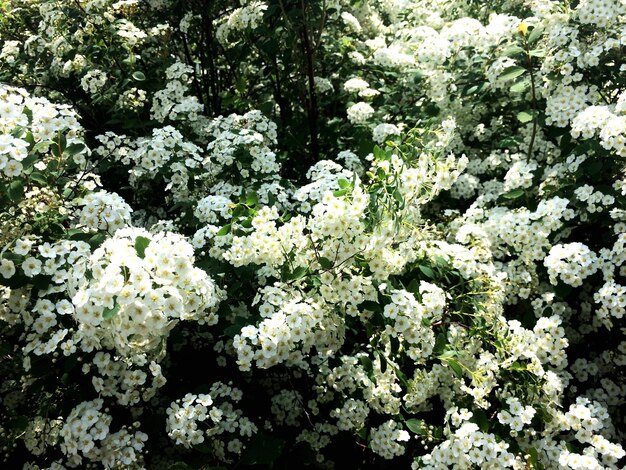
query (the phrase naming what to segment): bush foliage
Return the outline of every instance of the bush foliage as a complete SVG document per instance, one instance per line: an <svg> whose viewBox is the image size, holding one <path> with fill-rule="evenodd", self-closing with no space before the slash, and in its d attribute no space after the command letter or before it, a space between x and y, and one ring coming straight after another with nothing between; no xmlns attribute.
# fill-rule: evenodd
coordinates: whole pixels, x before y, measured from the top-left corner
<svg viewBox="0 0 626 470"><path fill-rule="evenodd" d="M626 331L626 3L622 0L239 0L0 0L0 445L6 468L207 469L242 468L585 469L616 469L624 467Z"/></svg>

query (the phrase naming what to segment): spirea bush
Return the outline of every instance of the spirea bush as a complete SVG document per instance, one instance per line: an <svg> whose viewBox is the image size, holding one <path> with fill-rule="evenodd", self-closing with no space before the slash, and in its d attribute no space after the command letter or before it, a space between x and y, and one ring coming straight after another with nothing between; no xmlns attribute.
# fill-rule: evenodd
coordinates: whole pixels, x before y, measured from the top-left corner
<svg viewBox="0 0 626 470"><path fill-rule="evenodd" d="M371 0L238 0L0 0L0 444L3 468L31 470L104 469L352 468L617 470L626 466L626 323L626 3L622 0Z"/></svg>

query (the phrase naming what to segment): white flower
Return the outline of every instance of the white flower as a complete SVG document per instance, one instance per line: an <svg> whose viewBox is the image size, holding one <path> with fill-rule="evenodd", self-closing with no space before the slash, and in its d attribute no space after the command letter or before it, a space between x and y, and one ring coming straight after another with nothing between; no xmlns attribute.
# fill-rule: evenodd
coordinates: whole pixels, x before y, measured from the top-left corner
<svg viewBox="0 0 626 470"><path fill-rule="evenodd" d="M33 257L29 257L24 260L21 266L23 271L25 275L29 277L33 277L40 274L42 265L41 261Z"/></svg>
<svg viewBox="0 0 626 470"><path fill-rule="evenodd" d="M356 77L350 79L344 83L344 90L351 93L354 92L359 92L369 88L369 84L361 78Z"/></svg>
<svg viewBox="0 0 626 470"><path fill-rule="evenodd" d="M375 112L373 108L368 103L362 102L354 104L347 109L347 113L349 121L354 124L360 124L366 122Z"/></svg>
<svg viewBox="0 0 626 470"><path fill-rule="evenodd" d="M9 279L10 278L15 274L16 270L14 263L11 260L4 258L0 261L0 275L2 275L5 279Z"/></svg>

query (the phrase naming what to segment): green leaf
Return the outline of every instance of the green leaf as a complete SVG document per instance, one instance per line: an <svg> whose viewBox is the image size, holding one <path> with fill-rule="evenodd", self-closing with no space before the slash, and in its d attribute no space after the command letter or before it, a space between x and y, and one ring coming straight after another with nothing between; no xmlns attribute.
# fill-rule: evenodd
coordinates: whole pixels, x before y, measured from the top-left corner
<svg viewBox="0 0 626 470"><path fill-rule="evenodd" d="M132 78L137 81L144 81L146 78L145 74L143 72L139 71L135 71L132 75Z"/></svg>
<svg viewBox="0 0 626 470"><path fill-rule="evenodd" d="M565 299L571 292L573 288L569 285L559 280L556 286L554 286L553 290L554 292L560 299L565 300Z"/></svg>
<svg viewBox="0 0 626 470"><path fill-rule="evenodd" d="M337 181L338 184L341 189L345 189L349 187L350 185L349 181L346 181L348 180L342 178Z"/></svg>
<svg viewBox="0 0 626 470"><path fill-rule="evenodd" d="M375 159L385 161L390 159L390 156L382 149L377 145L373 147L373 154Z"/></svg>
<svg viewBox="0 0 626 470"><path fill-rule="evenodd" d="M513 45L506 48L502 51L502 55L504 56L511 57L520 54L524 52L524 50L521 46Z"/></svg>
<svg viewBox="0 0 626 470"><path fill-rule="evenodd" d="M460 364L460 363L454 360L446 360L447 363L453 371L459 378L463 378L463 368Z"/></svg>
<svg viewBox="0 0 626 470"><path fill-rule="evenodd" d="M362 309L367 310L374 312L380 312L383 310L382 306L378 303L373 301L365 301L360 304L360 305Z"/></svg>
<svg viewBox="0 0 626 470"><path fill-rule="evenodd" d="M66 148L67 144L66 136L60 131L57 134L57 138L53 141L52 152L55 157L59 158L64 152Z"/></svg>
<svg viewBox="0 0 626 470"><path fill-rule="evenodd" d="M435 117L439 114L441 110L440 109L435 103L431 102L426 105L425 105L423 109L427 116L431 117Z"/></svg>
<svg viewBox="0 0 626 470"><path fill-rule="evenodd" d="M32 124L33 120L33 113L31 109L27 107L24 107L23 112L27 117L29 125Z"/></svg>
<svg viewBox="0 0 626 470"><path fill-rule="evenodd" d="M509 148L517 146L520 144L520 141L515 138L510 136L503 139L498 142L497 143L497 147L500 148Z"/></svg>
<svg viewBox="0 0 626 470"><path fill-rule="evenodd" d="M383 374L386 372L388 363L387 364L387 360L383 353L380 350L378 353L380 361L380 370Z"/></svg>
<svg viewBox="0 0 626 470"><path fill-rule="evenodd" d="M29 179L41 185L42 186L46 186L48 182L47 177L42 173L34 171L29 175Z"/></svg>
<svg viewBox="0 0 626 470"><path fill-rule="evenodd" d="M532 121L533 120L533 116L530 112L522 111L517 114L517 119L522 123L527 123Z"/></svg>
<svg viewBox="0 0 626 470"><path fill-rule="evenodd" d="M399 189L396 188L393 192L392 195L394 199L398 202L402 204L404 202L404 198L402 194Z"/></svg>
<svg viewBox="0 0 626 470"><path fill-rule="evenodd" d="M92 234L88 233L85 232L79 229L70 229L66 231L66 238L70 240L76 240L87 241L90 237L91 239Z"/></svg>
<svg viewBox="0 0 626 470"><path fill-rule="evenodd" d="M24 127L22 126L16 126L11 133L11 137L12 136L16 138L22 138L22 137L25 133L26 132Z"/></svg>
<svg viewBox="0 0 626 470"><path fill-rule="evenodd" d="M545 57L546 53L546 51L542 49L541 49L530 50L529 55L532 57L536 57L541 58Z"/></svg>
<svg viewBox="0 0 626 470"><path fill-rule="evenodd" d="M318 260L319 263L322 268L327 270L332 268L333 264L329 259L324 257L320 257Z"/></svg>
<svg viewBox="0 0 626 470"><path fill-rule="evenodd" d="M488 432L490 425L489 419L484 411L480 409L475 409L473 412L473 416L474 420L479 427L480 430L485 433Z"/></svg>
<svg viewBox="0 0 626 470"><path fill-rule="evenodd" d="M21 161L22 164L25 172L29 170L33 167L34 163L38 161L40 156L32 154L27 157Z"/></svg>
<svg viewBox="0 0 626 470"><path fill-rule="evenodd" d="M250 207L254 207L257 206L259 201L258 196L255 192L249 192L247 195L246 199L245 204Z"/></svg>
<svg viewBox="0 0 626 470"><path fill-rule="evenodd" d="M487 82L481 82L481 83L464 87L462 91L463 96L468 96L483 91L487 86Z"/></svg>
<svg viewBox="0 0 626 470"><path fill-rule="evenodd" d="M458 355L457 351L449 349L447 350L446 350L441 354L439 355L439 359L444 360L445 360L449 359Z"/></svg>
<svg viewBox="0 0 626 470"><path fill-rule="evenodd" d="M527 370L527 366L515 361L508 367L509 370L520 371L522 371Z"/></svg>
<svg viewBox="0 0 626 470"><path fill-rule="evenodd" d="M145 251L150 242L150 239L146 237L142 236L137 236L135 240L135 249L137 253L137 254L141 259L145 258Z"/></svg>
<svg viewBox="0 0 626 470"><path fill-rule="evenodd" d="M447 338L446 334L442 333L440 333L436 335L435 345L433 349L433 354L437 355L442 354L447 343Z"/></svg>
<svg viewBox="0 0 626 470"><path fill-rule="evenodd" d="M400 347L400 340L396 337L391 336L389 340L390 348L392 354L394 354L398 352Z"/></svg>
<svg viewBox="0 0 626 470"><path fill-rule="evenodd" d="M24 138L24 139L27 143L28 141L29 147L32 147L35 143L33 134L29 131Z"/></svg>
<svg viewBox="0 0 626 470"><path fill-rule="evenodd" d="M524 79L512 85L509 90L513 93L523 93L528 90L531 86L531 82L529 78L524 78Z"/></svg>
<svg viewBox="0 0 626 470"><path fill-rule="evenodd" d="M594 176L600 173L603 167L602 161L597 159L587 159L580 165L581 175L585 175L585 174Z"/></svg>
<svg viewBox="0 0 626 470"><path fill-rule="evenodd" d="M231 229L231 224L228 224L224 226L216 233L216 236L224 236L230 233Z"/></svg>
<svg viewBox="0 0 626 470"><path fill-rule="evenodd" d="M362 439L363 440L367 440L368 435L368 431L367 427L364 427L356 431L356 435Z"/></svg>
<svg viewBox="0 0 626 470"><path fill-rule="evenodd" d="M7 194L10 200L16 203L22 199L24 195L24 183L20 178L11 182L8 187Z"/></svg>
<svg viewBox="0 0 626 470"><path fill-rule="evenodd" d="M427 266L421 265L420 264L419 269L423 274L429 278L434 279L435 275L433 270L429 267Z"/></svg>
<svg viewBox="0 0 626 470"><path fill-rule="evenodd" d="M538 469L539 467L538 456L538 452L534 447L527 450L527 454L529 455L529 462L532 466L533 469Z"/></svg>
<svg viewBox="0 0 626 470"><path fill-rule="evenodd" d="M516 199L524 195L525 193L524 189L520 188L519 188L508 192L502 195L503 198L508 199Z"/></svg>
<svg viewBox="0 0 626 470"><path fill-rule="evenodd" d="M308 267L306 267L300 266L302 267L298 267L295 269L290 273L289 273L287 281L288 280L298 280L304 277L308 271Z"/></svg>
<svg viewBox="0 0 626 470"><path fill-rule="evenodd" d="M535 26L531 32L528 37L528 44L532 44L536 42L542 37L544 32L544 28L540 26Z"/></svg>
<svg viewBox="0 0 626 470"><path fill-rule="evenodd" d="M104 241L106 238L106 234L102 233L96 233L87 241L93 250L100 246Z"/></svg>
<svg viewBox="0 0 626 470"><path fill-rule="evenodd" d="M365 356L359 356L359 361L367 373L368 372L373 370L373 365L372 361L369 357Z"/></svg>
<svg viewBox="0 0 626 470"><path fill-rule="evenodd" d="M338 197L344 196L347 192L347 189L341 189L343 190L338 190L333 192L333 196Z"/></svg>
<svg viewBox="0 0 626 470"><path fill-rule="evenodd" d="M420 294L419 293L420 282L416 279L412 279L406 288L406 290L416 295Z"/></svg>
<svg viewBox="0 0 626 470"><path fill-rule="evenodd" d="M524 67L516 66L512 66L505 68L498 78L506 81L511 80L518 77L527 72L527 71Z"/></svg>
<svg viewBox="0 0 626 470"><path fill-rule="evenodd" d="M41 274L36 276L31 280L32 284L36 289L45 290L49 288L51 284L51 276Z"/></svg>
<svg viewBox="0 0 626 470"><path fill-rule="evenodd" d="M398 378L404 387L408 389L409 387L409 383L407 377L400 369L396 369L396 374Z"/></svg>
<svg viewBox="0 0 626 470"><path fill-rule="evenodd" d="M405 424L408 429L412 432L418 435L423 435L427 433L427 431L424 426L424 421L419 419L410 419L405 421Z"/></svg>
<svg viewBox="0 0 626 470"><path fill-rule="evenodd" d="M41 150L47 151L49 146L53 144L53 142L48 140L44 140L46 141L41 141L37 143L30 149L30 153L35 153L40 151Z"/></svg>
<svg viewBox="0 0 626 470"><path fill-rule="evenodd" d="M55 159L50 161L49 162L47 166L47 171L51 173L56 173L59 168L59 161ZM54 148L52 149L57 149L56 151L57 155L56 155L58 158L58 149L56 145L52 147ZM55 151L53 151L54 155Z"/></svg>
<svg viewBox="0 0 626 470"><path fill-rule="evenodd" d="M437 266L442 267L447 267L449 264L447 260L442 256L438 255L433 258L433 259L437 265Z"/></svg>
<svg viewBox="0 0 626 470"><path fill-rule="evenodd" d="M107 320L117 315L120 309L120 305L116 303L115 303L113 307L111 308L105 308L103 312L103 320Z"/></svg>
<svg viewBox="0 0 626 470"><path fill-rule="evenodd" d="M80 153L84 151L85 149L86 148L84 144L80 143L73 143L75 144L70 144L65 150L64 154L71 157L72 156Z"/></svg>
<svg viewBox="0 0 626 470"><path fill-rule="evenodd" d="M205 440L205 441L199 444L194 445L193 447L194 451L207 455L213 453L214 449L211 443Z"/></svg>

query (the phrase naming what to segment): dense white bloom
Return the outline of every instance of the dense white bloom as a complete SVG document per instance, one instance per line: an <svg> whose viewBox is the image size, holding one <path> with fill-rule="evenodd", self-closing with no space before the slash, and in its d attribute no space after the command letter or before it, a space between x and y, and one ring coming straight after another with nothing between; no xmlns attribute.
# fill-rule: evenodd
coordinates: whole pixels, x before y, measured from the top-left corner
<svg viewBox="0 0 626 470"><path fill-rule="evenodd" d="M167 416L166 429L169 437L176 443L188 448L205 442L205 438L209 438L209 442L218 450L224 444L223 440L230 439L227 450L232 454L241 454L245 446L240 439L245 441L257 432L257 426L249 419L242 415L241 410L236 409L232 406L241 401L243 394L240 390L222 382L215 382L207 394L193 394L189 393L182 398L170 404L167 410ZM218 457L221 461L230 462L233 456L218 452Z"/></svg>
<svg viewBox="0 0 626 470"><path fill-rule="evenodd" d="M107 76L105 72L95 69L97 70L91 70L82 78L81 83L81 87L87 92L94 95L101 91L101 89L107 81Z"/></svg>
<svg viewBox="0 0 626 470"><path fill-rule="evenodd" d="M122 197L114 193L110 193L105 191L97 191L99 192L90 193L76 202L76 204L82 207L79 217L79 223L87 227L92 230L102 230L111 233L130 224L130 219L132 210Z"/></svg>
<svg viewBox="0 0 626 470"><path fill-rule="evenodd" d="M363 102L359 102L354 104L347 109L347 113L349 121L354 124L361 124L367 122L374 113L375 111L373 107L367 103Z"/></svg>
<svg viewBox="0 0 626 470"><path fill-rule="evenodd" d="M352 93L353 92L359 92L368 88L369 88L369 84L361 78L357 77L352 78L345 82L343 87L345 91Z"/></svg>
<svg viewBox="0 0 626 470"><path fill-rule="evenodd" d="M142 229L126 228L118 231L89 257L74 266L70 275L75 286L70 292L75 309L74 316L80 326L83 342L90 338L114 348L123 356L156 348L178 321L192 320L201 323L213 324L217 322L215 310L222 294L205 272L194 266L193 248L182 236L169 233L161 233L153 235Z"/></svg>
<svg viewBox="0 0 626 470"><path fill-rule="evenodd" d="M246 2L248 4L231 12L227 17L223 19L216 31L216 35L221 44L228 45L231 35L242 32L248 29L255 29L262 21L264 13L268 6L264 1L256 1Z"/></svg>
<svg viewBox="0 0 626 470"><path fill-rule="evenodd" d="M409 441L410 435L406 430L402 430L398 424L394 420L389 420L376 428L372 429L370 439L370 444L372 451L386 459L391 459L396 456L404 454L406 448L400 443Z"/></svg>
<svg viewBox="0 0 626 470"><path fill-rule="evenodd" d="M391 136L399 136L401 131L399 127L393 124L382 123L373 128L373 140L378 143L382 143L386 140Z"/></svg>
<svg viewBox="0 0 626 470"><path fill-rule="evenodd" d="M89 462L101 462L105 468L111 468L141 464L141 451L148 437L145 433L138 431L130 431L126 426L114 433L110 431L112 417L102 410L104 400L98 399L81 403L73 409L67 418L59 434L62 439L61 449L72 466L77 466L85 463L84 458Z"/></svg>
<svg viewBox="0 0 626 470"><path fill-rule="evenodd" d="M348 28L357 33L361 31L361 26L358 20L353 15L348 12L345 11L341 13L341 17L344 22L348 27Z"/></svg>
<svg viewBox="0 0 626 470"><path fill-rule="evenodd" d="M582 285L582 281L587 277L595 273L598 268L597 263L597 256L586 245L576 242L567 244L558 244L553 246L544 261L546 267L552 283L556 284L558 277L565 283L575 287Z"/></svg>
<svg viewBox="0 0 626 470"><path fill-rule="evenodd" d="M537 464L546 468L618 469L624 454L619 420L626 390L617 368L626 365L626 342L620 338L626 309L626 178L619 158L626 156L626 93L622 90L625 2L618 0L500 2L498 6L439 0L390 0L326 3L293 8L257 0L229 1L206 12L194 4L169 0L86 0L64 11L56 2L21 2L0 25L0 74L6 82L28 83L38 95L0 84L0 310L4 380L0 387L3 416L14 416L0 430L8 455L14 438L51 470L88 467L121 468L167 465L201 450L211 460L235 467L251 439L269 446L310 450L320 468L332 467L336 443L351 439L380 459L414 459L414 469L522 469ZM318 99L320 148L337 152L313 156L306 131L294 128L312 109L304 69L283 60L308 55L306 40L315 51L313 76ZM166 434L179 446L143 462L146 434L154 413L166 414ZM84 145L76 113L39 97L60 93L80 106L90 136L106 128L93 155ZM185 374L178 361L202 356L210 373L234 381L227 384ZM116 192L125 182L111 180L120 168L128 172L130 206ZM113 415L134 423L112 432ZM99 398L77 404L69 402L84 391ZM13 40L13 17L20 26L20 42ZM62 407L45 403L63 395ZM256 423L243 415L253 410Z"/></svg>

